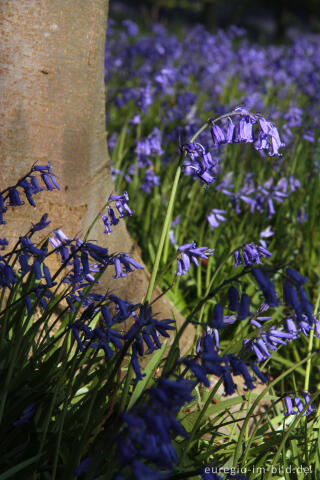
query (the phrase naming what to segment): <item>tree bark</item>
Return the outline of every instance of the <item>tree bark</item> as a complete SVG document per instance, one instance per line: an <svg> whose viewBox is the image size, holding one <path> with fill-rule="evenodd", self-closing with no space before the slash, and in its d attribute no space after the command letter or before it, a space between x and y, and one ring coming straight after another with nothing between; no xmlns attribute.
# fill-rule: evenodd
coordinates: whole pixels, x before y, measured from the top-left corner
<svg viewBox="0 0 320 480"><path fill-rule="evenodd" d="M14 183L36 162L40 164L51 162L61 188L60 192L43 192L35 197L37 210L27 205L11 209L6 215L5 237L12 243L18 236L29 229L31 221L38 221L43 213L49 213L52 229L61 227L68 237L84 234L114 188L111 179L106 139L105 116L104 59L105 39L109 0L1 0L0 7L0 166L1 189ZM148 273L139 271L132 273L125 279L111 280L113 271L108 271L103 281L103 287L135 303L140 302L145 294L148 282ZM125 251L141 262L139 252L127 231L123 221L116 226L112 235L107 237L103 234L103 223L98 220L89 237L109 249L110 253ZM173 308L178 324L183 320L181 316L163 296L153 309L161 313L161 317L169 317ZM130 205L134 210L134 198ZM190 335L188 345L192 339Z"/></svg>

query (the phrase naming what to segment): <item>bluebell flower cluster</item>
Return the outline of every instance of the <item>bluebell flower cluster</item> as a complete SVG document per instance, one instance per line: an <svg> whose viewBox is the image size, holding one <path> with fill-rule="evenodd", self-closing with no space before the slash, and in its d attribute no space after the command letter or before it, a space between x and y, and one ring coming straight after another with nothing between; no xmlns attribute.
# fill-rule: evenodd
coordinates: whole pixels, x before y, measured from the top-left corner
<svg viewBox="0 0 320 480"><path fill-rule="evenodd" d="M199 265L198 258L205 260L208 260L208 256L213 255L214 250L207 247L196 247L195 241L191 243L182 245L177 249L180 255L177 259L178 263L178 270L175 275L181 276L187 273L189 270L192 262L198 267Z"/></svg>
<svg viewBox="0 0 320 480"><path fill-rule="evenodd" d="M21 178L15 186L9 187L0 193L0 224L4 224L3 215L6 211L8 206L15 207L23 205L24 201L21 198L21 194L24 194L29 204L35 207L36 205L33 196L34 195L44 190L48 190L51 191L55 189L60 189L55 176L52 172L51 161L46 165L33 165L30 171L25 176ZM40 176L44 186L40 186L37 177Z"/></svg>
<svg viewBox="0 0 320 480"><path fill-rule="evenodd" d="M225 213L226 215L226 211L221 209L212 209L208 216L207 215L207 219L211 229L217 228L220 224L226 221L226 219L224 216Z"/></svg>
<svg viewBox="0 0 320 480"><path fill-rule="evenodd" d="M292 399L290 395L286 395L284 398L286 407L286 411L284 412L284 416L287 416L296 415L300 413L304 411L306 406L308 406L308 407L304 413L302 413L302 416L307 416L315 412L315 408L311 404L311 400L310 396L307 392L303 392L304 403L298 395L294 395L293 400ZM295 411L294 407L295 405L296 409Z"/></svg>
<svg viewBox="0 0 320 480"><path fill-rule="evenodd" d="M118 446L120 457L120 466L124 468L130 465L136 478L145 478L145 471L149 478L164 478L173 468L178 459L172 443L176 436L187 437L186 431L177 419L177 414L182 406L192 401L192 391L196 382L177 378L160 378L148 392L145 401L122 416L127 426L119 439ZM149 465L145 465L141 462L147 461ZM158 477L160 471L164 476Z"/></svg>
<svg viewBox="0 0 320 480"><path fill-rule="evenodd" d="M192 175L198 177L201 181L207 185L214 183L215 179L215 170L217 163L212 157L210 152L206 150L204 146L199 143L189 143L182 146L181 150L186 152L187 156L184 162L184 170L186 174Z"/></svg>
<svg viewBox="0 0 320 480"><path fill-rule="evenodd" d="M185 358L181 360L190 370L196 378L198 382L202 382L206 386L210 386L208 375L212 374L223 380L225 395L232 395L236 390L236 386L233 380L233 375L240 375L243 377L245 388L250 390L255 388L255 382L257 378L265 384L267 380L257 365L252 362L247 363L243 360L235 355L231 354L220 356L218 352L219 347L215 342L213 329L209 328L198 343L197 350L197 357L193 358ZM219 323L223 322L222 315L222 309L219 305L219 311L214 311L213 322L217 322L217 317L219 317ZM248 369L248 365L254 373L254 376L251 375Z"/></svg>
<svg viewBox="0 0 320 480"><path fill-rule="evenodd" d="M250 244L246 244L240 249L235 250L234 255L235 263L235 267L242 265L246 267L256 264L262 264L260 257L266 257L268 258L272 256L272 253L262 246L257 245L253 243L248 243Z"/></svg>

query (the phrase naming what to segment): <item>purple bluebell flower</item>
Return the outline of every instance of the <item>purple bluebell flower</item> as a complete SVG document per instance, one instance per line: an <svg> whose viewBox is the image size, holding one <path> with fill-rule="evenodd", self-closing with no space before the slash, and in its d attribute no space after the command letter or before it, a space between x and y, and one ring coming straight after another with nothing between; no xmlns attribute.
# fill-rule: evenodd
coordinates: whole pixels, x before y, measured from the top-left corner
<svg viewBox="0 0 320 480"><path fill-rule="evenodd" d="M199 143L189 143L182 146L181 150L187 152L187 156L183 166L185 173L191 174L192 173L199 178L208 185L215 181L215 172L216 162L212 158L210 152L207 151L204 146Z"/></svg>
<svg viewBox="0 0 320 480"><path fill-rule="evenodd" d="M216 188L222 192L222 193L230 197L231 203L237 214L241 214L240 201L242 201L250 207L250 211L253 212L256 206L256 199L251 196L257 191L254 186L252 174L248 174L245 179L244 184L237 192L231 192L229 189L233 187L231 183L232 179L231 176L227 177L225 181Z"/></svg>
<svg viewBox="0 0 320 480"><path fill-rule="evenodd" d="M34 403L32 403L23 411L21 416L17 421L13 422L13 425L14 427L18 427L26 424L30 422L31 418L34 416L35 412L35 408L36 404Z"/></svg>
<svg viewBox="0 0 320 480"><path fill-rule="evenodd" d="M252 365L251 363L251 368L254 373L264 385L265 384L267 383L267 377L262 373L257 365L253 363Z"/></svg>
<svg viewBox="0 0 320 480"><path fill-rule="evenodd" d="M232 311L237 312L239 308L239 293L238 291L235 287L231 286L228 291L229 304L228 309Z"/></svg>
<svg viewBox="0 0 320 480"><path fill-rule="evenodd" d="M81 461L81 462L76 468L74 471L74 475L77 477L81 476L86 473L87 473L93 460L93 458L92 457L88 457Z"/></svg>
<svg viewBox="0 0 320 480"><path fill-rule="evenodd" d="M134 36L138 35L139 32L139 28L137 24L131 20L130 19L126 19L122 21L122 25L127 29L127 32L129 36Z"/></svg>
<svg viewBox="0 0 320 480"><path fill-rule="evenodd" d="M226 221L226 218L222 215L226 213L226 211L224 210L216 209L212 209L210 213L207 217L207 219L209 223L211 229L213 229L219 226L220 224L221 223Z"/></svg>
<svg viewBox="0 0 320 480"><path fill-rule="evenodd" d="M136 269L144 269L144 267L142 266L128 255L129 254L124 253L120 253L120 254L111 258L113 259L109 261L114 264L115 268L116 274L113 278L125 277L127 273L133 272L135 268ZM122 266L123 264L124 270L123 272Z"/></svg>
<svg viewBox="0 0 320 480"><path fill-rule="evenodd" d="M213 124L211 128L211 132L213 141L215 145L219 145L225 143L225 136L222 130L218 125L214 124Z"/></svg>
<svg viewBox="0 0 320 480"><path fill-rule="evenodd" d="M235 129L235 125L231 119L230 117L225 137L226 143L230 144L234 142Z"/></svg>
<svg viewBox="0 0 320 480"><path fill-rule="evenodd" d="M233 375L242 375L243 378L245 383L246 387L247 390L251 390L255 388L255 386L253 382L254 378L250 374L245 362L239 359L234 355L229 355L228 357L232 371Z"/></svg>
<svg viewBox="0 0 320 480"><path fill-rule="evenodd" d="M262 117L259 117L259 129L258 136L254 144L255 148L258 150L267 150L270 156L277 155L281 155L278 150L285 144L281 141L278 130L271 122L267 121Z"/></svg>
<svg viewBox="0 0 320 480"><path fill-rule="evenodd" d="M32 186L27 179L28 178L24 178L20 180L19 179L18 186L19 186L24 189L24 194L25 194L28 201L31 206L36 207L36 205L32 196Z"/></svg>
<svg viewBox="0 0 320 480"><path fill-rule="evenodd" d="M129 207L127 202L129 201L129 197L126 191L121 195L110 195L108 201L115 201L115 204L120 216L121 219L125 216L129 216L134 215L132 211Z"/></svg>
<svg viewBox="0 0 320 480"><path fill-rule="evenodd" d="M44 259L44 258L47 254L47 248L40 249L36 247L28 237L19 237L19 238L23 252L30 255Z"/></svg>
<svg viewBox="0 0 320 480"><path fill-rule="evenodd" d="M250 299L248 295L244 293L241 296L240 304L239 305L238 316L239 320L243 320L245 319L252 314L250 311Z"/></svg>
<svg viewBox="0 0 320 480"><path fill-rule="evenodd" d="M293 409L293 405L291 397L288 395L286 395L284 399L285 400L286 410L284 413L284 416L294 415L298 414L296 413L298 412Z"/></svg>
<svg viewBox="0 0 320 480"><path fill-rule="evenodd" d="M34 176L30 176L31 188L31 193L34 194L40 193L41 191L45 190L45 188L40 186L36 177Z"/></svg>
<svg viewBox="0 0 320 480"><path fill-rule="evenodd" d="M234 141L237 142L252 143L253 141L253 126L252 122L247 120L247 118L243 117L241 117L236 127L234 137Z"/></svg>
<svg viewBox="0 0 320 480"><path fill-rule="evenodd" d="M261 246L252 243L246 244L242 247L234 252L235 264L234 266L236 267L242 264L246 267L256 264L262 264L260 257L270 257L273 255L268 250Z"/></svg>
<svg viewBox="0 0 320 480"><path fill-rule="evenodd" d="M111 227L112 224L108 216L106 215L101 215L101 218L103 222L105 228L104 233L105 234L109 234L113 232L112 228Z"/></svg>
<svg viewBox="0 0 320 480"><path fill-rule="evenodd" d="M222 329L225 328L226 325L224 324L223 311L221 304L217 303L219 304L216 304L213 310L213 314L211 319L209 320L208 325L212 328L218 329Z"/></svg>
<svg viewBox="0 0 320 480"><path fill-rule="evenodd" d="M52 221L47 221L48 217L48 215L47 213L43 215L38 223L34 224L32 224L32 229L31 227L30 233L35 233L33 232L39 231L47 227L51 222Z"/></svg>
<svg viewBox="0 0 320 480"><path fill-rule="evenodd" d="M256 198L256 209L261 212L268 211L268 217L266 218L271 218L275 213L274 201L282 203L284 199L288 197L287 190L287 184L282 182L279 180L277 184L273 185L274 180L270 177L262 186L258 186L257 191Z"/></svg>
<svg viewBox="0 0 320 480"><path fill-rule="evenodd" d="M189 358L184 358L182 363L186 365L195 377L196 377L197 381L203 383L206 387L210 387L210 383L206 375L206 370L194 360Z"/></svg>
<svg viewBox="0 0 320 480"><path fill-rule="evenodd" d="M264 248L268 248L267 247L266 239L268 239L274 235L274 231L273 233L270 226L267 227L267 228L260 232L260 236L259 241L260 245L264 247Z"/></svg>
<svg viewBox="0 0 320 480"><path fill-rule="evenodd" d="M200 257L201 259L208 260L208 256L213 255L215 249L210 249L207 247L196 247L195 241L191 243L182 245L178 249L179 254L180 252L180 257L177 258L178 262L178 272L175 274L180 276L186 274L190 267L191 261L198 267L199 265L197 257Z"/></svg>
<svg viewBox="0 0 320 480"><path fill-rule="evenodd" d="M261 269L257 268L253 268L252 270L252 274L253 274L259 286L263 293L265 300L266 304L270 306L277 306L279 305L279 301L276 295L275 287L274 286L267 276Z"/></svg>
<svg viewBox="0 0 320 480"><path fill-rule="evenodd" d="M16 188L10 188L9 193L9 205L12 206L21 206L25 203L22 201L21 200L19 194Z"/></svg>
<svg viewBox="0 0 320 480"><path fill-rule="evenodd" d="M219 475L216 473L215 472L219 469L216 467L211 467L212 471L205 471L209 468L209 470L210 470L210 467L207 467L202 471L202 480L223 480L223 478Z"/></svg>
<svg viewBox="0 0 320 480"><path fill-rule="evenodd" d="M152 88L150 83L149 81L145 87L140 89L139 95L137 101L137 105L145 115L150 105L152 105L153 101L153 93Z"/></svg>
<svg viewBox="0 0 320 480"><path fill-rule="evenodd" d="M315 412L317 410L311 404L311 400L310 395L306 392L303 393L305 404L308 405L308 408L306 412L306 416Z"/></svg>
<svg viewBox="0 0 320 480"><path fill-rule="evenodd" d="M180 223L181 219L181 216L179 215L172 221L170 230L169 231L169 239L172 245L175 245L175 240L173 228Z"/></svg>
<svg viewBox="0 0 320 480"><path fill-rule="evenodd" d="M287 306L294 309L295 312L298 318L301 318L302 310L302 306L300 301L296 290L291 283L286 280L283 285L284 300Z"/></svg>
<svg viewBox="0 0 320 480"><path fill-rule="evenodd" d="M160 185L160 177L155 174L153 170L150 167L146 172L145 177L141 186L141 188L144 192L149 193L151 192L151 189L155 187Z"/></svg>
<svg viewBox="0 0 320 480"><path fill-rule="evenodd" d="M9 243L7 239L5 238L0 238L0 246L1 250L5 250L6 246L8 246Z"/></svg>
<svg viewBox="0 0 320 480"><path fill-rule="evenodd" d="M286 274L289 276L290 280L294 281L298 286L301 286L305 284L308 280L308 278L307 277L303 277L302 275L291 268L287 268L286 270Z"/></svg>

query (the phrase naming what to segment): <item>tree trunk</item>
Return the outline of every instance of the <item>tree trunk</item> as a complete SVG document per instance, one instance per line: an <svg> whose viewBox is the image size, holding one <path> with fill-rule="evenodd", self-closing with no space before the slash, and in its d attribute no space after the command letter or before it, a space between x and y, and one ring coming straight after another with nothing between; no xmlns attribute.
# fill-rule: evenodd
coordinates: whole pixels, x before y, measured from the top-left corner
<svg viewBox="0 0 320 480"><path fill-rule="evenodd" d="M6 214L7 223L4 236L11 242L29 229L31 221L38 221L43 213L49 213L52 229L61 227L68 237L84 234L114 188L111 180L106 140L105 117L104 60L105 35L109 0L0 0L0 88L1 92L0 121L0 174L1 188L14 184L36 162L43 164L51 161L62 191L43 192L35 197L38 209L34 210L31 206L16 207ZM112 271L106 273L103 285L124 298L136 303L141 301L146 291L149 273L139 271L132 273L125 279L111 280ZM116 226L112 235L105 237L102 224L98 220L89 237L109 249L110 253L123 251L132 255L137 261L141 261L139 253L128 233L123 222ZM172 307L163 296L153 309L161 313L161 317L170 317ZM179 325L183 318L173 308ZM134 197L130 204L134 210Z"/></svg>

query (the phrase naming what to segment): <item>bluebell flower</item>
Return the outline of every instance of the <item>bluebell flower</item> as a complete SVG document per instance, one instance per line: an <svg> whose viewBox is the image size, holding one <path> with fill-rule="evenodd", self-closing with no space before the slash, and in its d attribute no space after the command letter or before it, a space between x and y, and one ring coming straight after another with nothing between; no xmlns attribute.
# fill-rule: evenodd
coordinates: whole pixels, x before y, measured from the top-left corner
<svg viewBox="0 0 320 480"><path fill-rule="evenodd" d="M132 470L136 479L143 480L161 480L167 478L167 475L147 466L143 463L138 461L139 460L134 460L132 464Z"/></svg>
<svg viewBox="0 0 320 480"><path fill-rule="evenodd" d="M83 247L89 254L93 259L101 263L102 264L109 264L111 260L111 257L108 252L108 249L102 247L90 242L84 242Z"/></svg>
<svg viewBox="0 0 320 480"><path fill-rule="evenodd" d="M9 205L12 206L21 206L25 203L21 201L19 194L16 188L10 188L9 193Z"/></svg>
<svg viewBox="0 0 320 480"><path fill-rule="evenodd" d="M153 101L153 93L152 88L150 83L149 81L145 87L140 89L139 97L138 97L137 101L137 105L141 110L144 113L146 113L150 105L152 105Z"/></svg>
<svg viewBox="0 0 320 480"><path fill-rule="evenodd" d="M40 186L36 177L32 176L30 176L31 189L31 193L34 194L40 193L41 191L45 190L45 188Z"/></svg>
<svg viewBox="0 0 320 480"><path fill-rule="evenodd" d="M123 418L126 424L126 428L122 432L119 437L118 446L120 457L120 465L130 465L132 469L134 462L141 461L151 461L153 465L157 467L157 471L172 469L177 460L177 456L172 445L172 440L176 435L187 436L182 424L177 420L176 415L184 404L191 401L193 397L191 393L195 385L195 382L178 378L176 380L161 378L156 381L154 386L150 388L144 403L137 404L131 411L123 413ZM138 467L138 473L145 474ZM148 475L153 473L147 472ZM151 476L152 479L157 477Z"/></svg>
<svg viewBox="0 0 320 480"><path fill-rule="evenodd" d="M127 202L129 201L129 197L126 191L121 195L110 195L108 199L109 203L111 201L115 201L115 204L120 216L121 219L125 216L129 216L134 215L132 211L129 207Z"/></svg>
<svg viewBox="0 0 320 480"><path fill-rule="evenodd" d="M34 416L35 412L35 408L36 404L34 403L32 403L23 411L21 416L17 421L13 422L13 426L16 427L18 427L29 423L32 417Z"/></svg>
<svg viewBox="0 0 320 480"><path fill-rule="evenodd" d="M207 215L207 219L209 223L211 229L213 229L219 226L220 224L221 223L226 221L226 218L222 215L226 213L226 211L225 210L217 209L212 209L209 215Z"/></svg>
<svg viewBox="0 0 320 480"><path fill-rule="evenodd" d="M134 36L138 35L139 32L139 28L137 24L131 20L130 19L126 19L122 21L122 25L127 29L127 32L129 36Z"/></svg>
<svg viewBox="0 0 320 480"><path fill-rule="evenodd" d="M251 366L251 368L254 373L260 380L263 384L266 384L267 382L267 377L261 372L259 368L256 364L252 363Z"/></svg>
<svg viewBox="0 0 320 480"><path fill-rule="evenodd" d="M215 249L210 249L207 247L196 247L195 241L191 243L182 245L178 249L179 254L180 252L180 257L177 258L178 262L178 272L175 274L180 276L186 274L190 267L191 261L197 266L199 266L198 259L197 257L202 258L200 259L208 260L208 256L213 255Z"/></svg>
<svg viewBox="0 0 320 480"><path fill-rule="evenodd" d="M112 223L107 215L101 215L102 220L104 224L105 228L104 234L109 234L113 232L113 230L111 228Z"/></svg>
<svg viewBox="0 0 320 480"><path fill-rule="evenodd" d="M301 274L290 268L287 268L286 270L286 274L289 276L290 280L294 281L297 285L301 286L305 284L308 280L308 278L302 276Z"/></svg>
<svg viewBox="0 0 320 480"><path fill-rule="evenodd" d="M174 219L171 224L171 227L169 231L169 239L172 245L174 245L176 244L174 235L174 231L173 229L176 225L180 223L181 219L181 217L180 215Z"/></svg>
<svg viewBox="0 0 320 480"><path fill-rule="evenodd" d="M276 295L275 287L274 286L267 276L262 270L257 268L253 268L252 270L252 274L253 274L259 286L263 293L265 300L266 303L270 306L274 306L274 307L279 305L279 301Z"/></svg>
<svg viewBox="0 0 320 480"><path fill-rule="evenodd" d="M152 162L147 158L164 154L161 145L161 132L156 126L152 131L146 138L138 140L135 150L135 152L138 156L138 163L142 162L139 166L144 166L147 164L152 164Z"/></svg>
<svg viewBox="0 0 320 480"><path fill-rule="evenodd" d="M31 206L36 207L36 205L32 196L33 191L32 186L27 179L28 178L24 178L20 180L19 179L18 186L19 186L24 189L24 194L25 194L28 201Z"/></svg>
<svg viewBox="0 0 320 480"><path fill-rule="evenodd" d="M237 312L239 307L239 293L237 289L233 286L231 286L228 291L229 304L228 309L232 311Z"/></svg>
<svg viewBox="0 0 320 480"><path fill-rule="evenodd" d="M272 236L274 235L274 231L273 233L270 226L267 227L267 228L260 232L259 241L260 245L264 247L264 248L268 248L267 247L266 239L268 239Z"/></svg>
<svg viewBox="0 0 320 480"><path fill-rule="evenodd" d="M283 285L284 300L287 306L288 306L294 310L298 318L301 318L302 310L302 305L298 297L297 291L296 290L290 282L286 280Z"/></svg>
<svg viewBox="0 0 320 480"><path fill-rule="evenodd" d="M205 468L202 472L201 477L202 475L202 480L223 480L223 478L219 475L216 473L210 472L210 471L208 472L207 473ZM216 467L212 467L212 469L218 470L218 468ZM211 467L206 467L209 468Z"/></svg>
<svg viewBox="0 0 320 480"><path fill-rule="evenodd" d="M6 246L8 246L9 243L7 239L5 238L0 238L0 246L1 250L5 250Z"/></svg>
<svg viewBox="0 0 320 480"><path fill-rule="evenodd" d="M47 221L48 217L48 215L47 213L43 215L38 223L34 224L32 224L32 228L30 229L30 233L35 233L33 232L39 231L47 227L51 222L52 221Z"/></svg>
<svg viewBox="0 0 320 480"><path fill-rule="evenodd" d="M145 172L145 177L141 186L141 189L146 193L150 193L152 188L153 188L160 185L160 177L155 174L153 170L150 168Z"/></svg>
<svg viewBox="0 0 320 480"><path fill-rule="evenodd" d="M229 355L228 357L232 371L233 375L242 375L243 378L246 386L247 390L251 390L255 388L255 386L253 382L254 378L250 374L245 362L239 359L234 355Z"/></svg>
<svg viewBox="0 0 320 480"><path fill-rule="evenodd" d="M170 324L175 323L172 319L156 320L152 315L152 310L150 306L146 305L141 305L139 315L133 314L134 322L130 329L126 333L124 337L127 340L134 340L133 346L132 363L134 370L138 375L137 379L141 378L140 368L138 362L138 353L140 356L144 355L144 350L143 341L148 345L148 353L152 353L156 349L161 348L161 344L158 336L169 337L168 331L175 330L175 327Z"/></svg>
<svg viewBox="0 0 320 480"><path fill-rule="evenodd" d="M30 255L37 257L38 257L43 260L44 258L47 254L47 248L40 249L36 247L30 239L31 238L25 237L19 237L19 239L23 252Z"/></svg>
<svg viewBox="0 0 320 480"><path fill-rule="evenodd" d="M215 145L219 145L225 143L225 136L222 130L218 125L214 124L213 124L211 128L211 132L213 141Z"/></svg>
<svg viewBox="0 0 320 480"><path fill-rule="evenodd" d="M243 320L245 319L252 314L250 311L250 299L248 295L244 293L241 296L240 304L239 305L238 316L239 320Z"/></svg>
<svg viewBox="0 0 320 480"><path fill-rule="evenodd" d="M127 254L125 253L121 253L118 255L113 257L110 261L110 263L114 264L116 275L112 278L117 278L124 277L129 273L134 271L134 269L143 269L145 268L133 259ZM122 266L123 264L124 270L123 272Z"/></svg>
<svg viewBox="0 0 320 480"><path fill-rule="evenodd" d="M295 340L296 336L295 332L290 332L286 329L282 330L273 327L266 331L260 330L259 335L255 338L249 340L247 339L244 340L243 345L245 349L249 349L253 351L257 357L258 362L265 360L271 356L271 352L277 349L279 346L284 345L289 341ZM262 326L257 321L257 323L258 328Z"/></svg>
<svg viewBox="0 0 320 480"><path fill-rule="evenodd" d="M260 257L270 257L273 255L268 250L261 246L252 243L246 244L242 247L234 252L235 264L234 266L236 267L242 264L246 267L256 264L262 264Z"/></svg>
<svg viewBox="0 0 320 480"><path fill-rule="evenodd" d="M253 179L251 174L248 174L245 179L244 184L237 192L231 192L229 189L233 187L231 183L231 176L219 185L217 189L226 195L230 197L231 203L237 214L241 214L240 201L241 201L248 205L249 205L251 213L255 210L256 204L256 199L251 196L256 192L256 190L253 183Z"/></svg>
<svg viewBox="0 0 320 480"><path fill-rule="evenodd" d="M236 126L236 129L234 135L234 142L238 142L251 143L253 142L253 123L245 117L242 116Z"/></svg>
<svg viewBox="0 0 320 480"><path fill-rule="evenodd" d="M3 214L7 211L7 207L4 206L4 199L1 193L0 194L0 225L6 223L3 219Z"/></svg>
<svg viewBox="0 0 320 480"><path fill-rule="evenodd" d="M209 320L208 325L213 328L217 329L221 329L225 328L226 325L225 325L223 317L223 309L220 303L216 304L213 310L213 314L211 319Z"/></svg>
<svg viewBox="0 0 320 480"><path fill-rule="evenodd" d="M273 178L269 178L262 186L258 186L255 198L256 202L255 208L259 211L263 213L266 209L268 213L267 219L271 218L275 213L274 201L282 203L284 199L288 197L287 190L287 185L280 181L275 185L273 185Z"/></svg>
<svg viewBox="0 0 320 480"><path fill-rule="evenodd" d="M284 416L295 415L297 414L297 411L293 409L293 405L291 397L288 395L286 395L284 399L285 400L286 410L284 413Z"/></svg>
<svg viewBox="0 0 320 480"><path fill-rule="evenodd" d="M205 368L203 367L196 361L190 358L184 358L182 362L182 363L186 365L193 374L196 377L197 381L203 383L206 387L210 387L210 383L207 377Z"/></svg>
<svg viewBox="0 0 320 480"><path fill-rule="evenodd" d="M193 174L199 178L208 185L215 181L215 172L216 162L212 158L210 152L207 151L204 146L199 143L189 143L182 146L181 150L187 152L187 156L183 166L185 173L188 172L188 174Z"/></svg>
<svg viewBox="0 0 320 480"><path fill-rule="evenodd" d="M279 149L284 146L284 145L280 138L278 130L271 122L267 121L262 117L260 115L259 120L259 130L257 139L254 145L257 150L267 150L270 156L277 155L282 155L279 153Z"/></svg>
<svg viewBox="0 0 320 480"><path fill-rule="evenodd" d="M81 462L76 468L74 471L74 475L77 477L79 477L87 473L93 460L93 457L88 457L81 461Z"/></svg>
<svg viewBox="0 0 320 480"><path fill-rule="evenodd" d="M117 311L115 316L114 317L114 322L117 323L122 322L131 316L132 312L139 306L132 304L126 300L124 300L120 298L113 294L110 294L108 297L112 303L116 304L116 309Z"/></svg>
<svg viewBox="0 0 320 480"><path fill-rule="evenodd" d="M31 267L28 263L30 256L26 254L21 254L23 255L19 255L19 261L21 268L21 273L24 275L28 272L30 271Z"/></svg>

